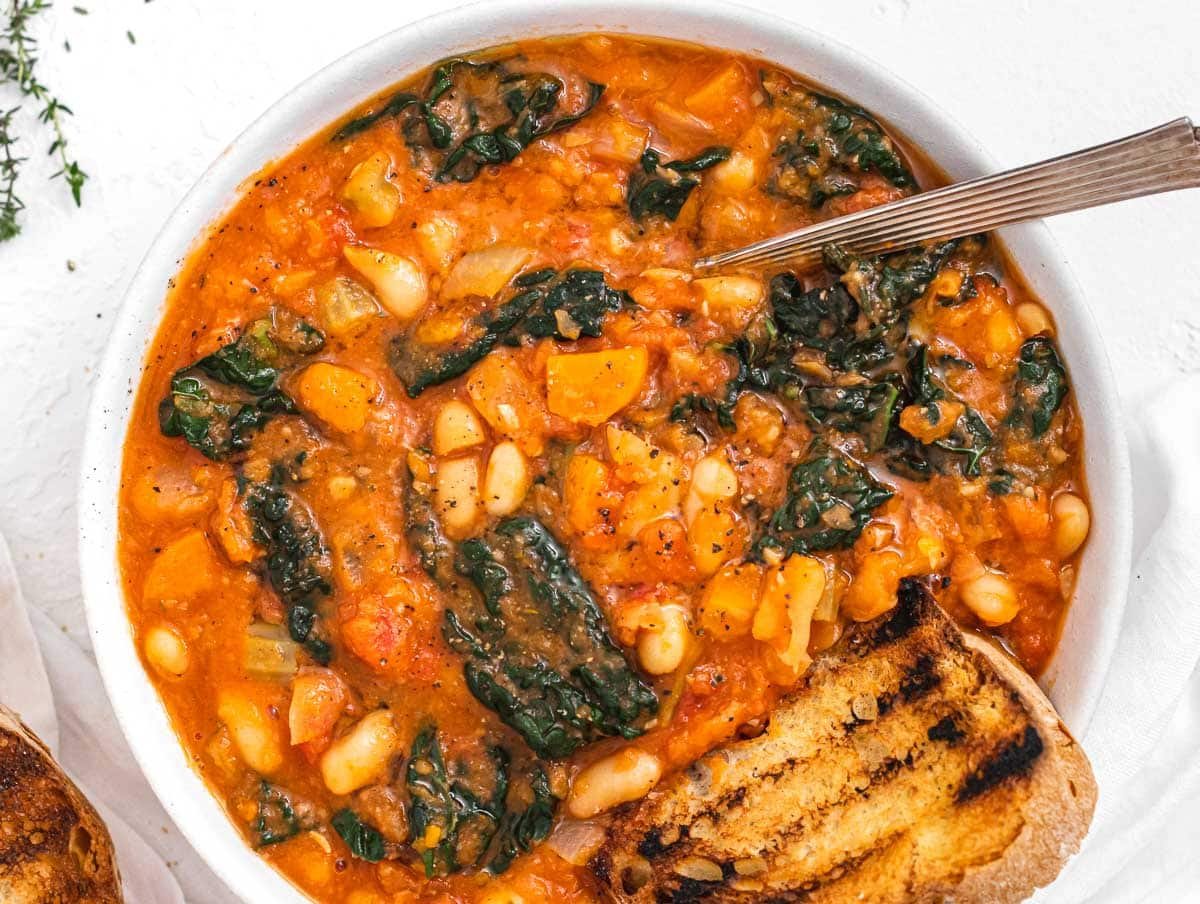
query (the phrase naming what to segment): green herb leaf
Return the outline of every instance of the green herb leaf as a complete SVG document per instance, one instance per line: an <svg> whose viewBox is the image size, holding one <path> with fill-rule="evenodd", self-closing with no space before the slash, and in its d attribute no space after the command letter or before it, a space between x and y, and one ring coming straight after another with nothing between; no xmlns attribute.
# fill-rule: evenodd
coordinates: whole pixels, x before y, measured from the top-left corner
<svg viewBox="0 0 1200 904"><path fill-rule="evenodd" d="M1024 341L1018 356L1017 376L1013 388L1013 401L1008 423L1026 430L1035 438L1041 437L1049 428L1068 391L1069 386L1065 369L1052 340L1043 336L1037 336Z"/></svg>
<svg viewBox="0 0 1200 904"><path fill-rule="evenodd" d="M769 547L781 549L786 554L848 548L855 542L875 510L893 496L893 491L877 481L862 467L817 442L810 449L806 459L794 467L790 475L786 500L763 525L753 549L756 554Z"/></svg>
<svg viewBox="0 0 1200 904"><path fill-rule="evenodd" d="M632 218L638 221L657 214L674 223L694 189L700 184L699 180L683 174L698 173L728 159L732 150L728 147L714 146L705 149L693 158L668 162L663 161L661 153L651 148L642 153L638 166L630 175L627 191L627 202Z"/></svg>
<svg viewBox="0 0 1200 904"><path fill-rule="evenodd" d="M347 808L340 811L332 818L331 825L349 848L352 855L365 861L374 863L383 859L386 853L385 842L378 830L366 823L352 810Z"/></svg>

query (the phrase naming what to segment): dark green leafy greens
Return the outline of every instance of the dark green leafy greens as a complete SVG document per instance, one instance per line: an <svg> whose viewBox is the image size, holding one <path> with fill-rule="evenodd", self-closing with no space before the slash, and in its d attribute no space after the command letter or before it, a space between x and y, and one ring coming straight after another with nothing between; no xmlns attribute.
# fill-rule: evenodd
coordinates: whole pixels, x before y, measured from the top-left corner
<svg viewBox="0 0 1200 904"><path fill-rule="evenodd" d="M605 617L590 589L569 561L567 553L545 526L533 518L517 517L501 522L490 534L461 543L454 569L469 580L477 592L464 595L446 610L445 636L452 647L466 657L464 672L472 694L519 733L538 756L560 759L590 741L613 736L632 738L642 733L645 719L657 712L658 700L611 637Z"/></svg>
<svg viewBox="0 0 1200 904"><path fill-rule="evenodd" d="M1025 341L1019 351L1017 373L1013 391L1014 397L1008 423L1026 430L1035 438L1041 437L1049 428L1068 391L1066 372L1053 341L1045 336L1036 336Z"/></svg>
<svg viewBox="0 0 1200 904"><path fill-rule="evenodd" d="M588 82L583 87L582 98L573 110L560 109L567 87L561 79L546 73L514 71L515 60L479 61L458 58L445 61L434 69L422 96L405 90L392 95L381 108L344 124L332 135L335 141L345 140L391 118L400 118L404 139L420 160L427 160L437 182L471 182L485 166L513 162L533 141L571 126L589 113L601 99L605 86Z"/></svg>
<svg viewBox="0 0 1200 904"><path fill-rule="evenodd" d="M753 548L757 555L767 548L776 548L788 554L847 548L855 542L876 509L892 497L893 491L875 480L866 469L839 453L824 447L817 441L810 449L806 458L794 467L789 477L785 502L770 515L762 526Z"/></svg>
<svg viewBox="0 0 1200 904"><path fill-rule="evenodd" d="M728 147L712 146L705 149L692 158L664 162L660 151L649 148L642 154L638 165L630 174L627 191L627 202L632 218L639 221L650 216L661 216L672 222L676 220L692 192L701 182L693 175L728 159L732 150Z"/></svg>
<svg viewBox="0 0 1200 904"><path fill-rule="evenodd" d="M252 825L252 829L255 845L259 847L268 846L285 841L294 836L300 831L300 822L288 793L279 787L262 780L260 784L257 805L257 815Z"/></svg>
<svg viewBox="0 0 1200 904"><path fill-rule="evenodd" d="M265 571L270 584L285 605L290 637L304 647L316 662L324 664L329 661L332 650L320 621L318 600L331 593L329 552L312 515L287 486L291 479L285 467L275 466L267 482L244 482L242 488L242 504L252 524L254 540L266 549Z"/></svg>
<svg viewBox="0 0 1200 904"><path fill-rule="evenodd" d="M804 390L804 398L809 416L820 424L846 432L861 434L867 452L875 452L884 446L894 417L899 391L892 382L879 382L845 386L829 385L809 385Z"/></svg>
<svg viewBox="0 0 1200 904"><path fill-rule="evenodd" d="M174 374L168 395L160 402L158 413L160 428L164 436L181 437L207 457L219 461L248 449L253 436L275 415L297 413L294 401L277 387L283 368L297 356L311 354L323 346L324 336L305 322L277 308L270 317L254 322L235 341Z"/></svg>
<svg viewBox="0 0 1200 904"><path fill-rule="evenodd" d="M371 863L383 860L387 853L384 839L381 833L371 825L363 821L353 810L347 808L338 812L331 820L331 825L349 848L353 856Z"/></svg>
<svg viewBox="0 0 1200 904"><path fill-rule="evenodd" d="M527 785L528 794L519 795L529 803L521 810L508 809L511 763L508 753L498 745L489 748L490 775L469 774L465 764L452 768L446 763L435 725L427 725L415 737L404 779L409 796L410 843L418 851L427 876L447 875L469 867L480 867L494 875L506 871L514 858L548 836L558 799L550 792L548 779L542 766L533 764L516 779Z"/></svg>
<svg viewBox="0 0 1200 904"><path fill-rule="evenodd" d="M961 457L961 469L964 476L977 477L981 472L981 460L994 445L994 434L981 415L970 406L962 402L945 384L935 367L935 358L926 346L917 344L913 348L909 362L909 370L912 404L922 407L925 418L932 424L936 424L942 415L937 402L944 400L961 405L963 410L950 434L932 444L935 448ZM969 363L943 356L937 363L944 365L948 361L950 366L970 367Z"/></svg>
<svg viewBox="0 0 1200 904"><path fill-rule="evenodd" d="M813 208L819 208L831 198L855 193L862 187L864 174L876 173L895 187L906 191L916 188L916 182L893 143L873 117L863 109L833 97L805 90L780 73L767 73L763 85L775 103L793 116L788 133L780 139L773 156L776 163L766 185L769 193L803 202Z"/></svg>
<svg viewBox="0 0 1200 904"><path fill-rule="evenodd" d="M599 337L605 314L635 306L628 293L608 287L602 271L573 269L561 274L551 268L518 277L514 282L515 294L498 306L484 311L469 322L462 336L447 345L427 346L404 336L394 340L390 358L393 370L405 385L410 396L416 398L428 388L460 376L501 344L517 345L525 338L555 338L561 341L574 341L584 336Z"/></svg>

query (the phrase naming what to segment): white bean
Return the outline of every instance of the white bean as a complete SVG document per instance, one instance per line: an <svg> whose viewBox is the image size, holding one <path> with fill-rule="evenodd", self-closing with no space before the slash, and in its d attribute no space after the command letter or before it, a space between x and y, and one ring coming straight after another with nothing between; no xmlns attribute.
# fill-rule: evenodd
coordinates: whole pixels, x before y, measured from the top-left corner
<svg viewBox="0 0 1200 904"><path fill-rule="evenodd" d="M1005 576L994 572L986 572L962 584L960 594L963 601L984 624L995 627L1011 621L1019 611L1019 602L1015 588Z"/></svg>
<svg viewBox="0 0 1200 904"><path fill-rule="evenodd" d="M679 668L687 651L691 637L686 614L679 606L663 606L658 624L638 631L637 646L639 661L646 672L655 675L670 674Z"/></svg>
<svg viewBox="0 0 1200 904"><path fill-rule="evenodd" d="M496 445L489 458L485 475L483 494L484 507L490 515L500 517L511 514L521 505L530 486L530 473L525 455L516 444L510 441L505 441Z"/></svg>
<svg viewBox="0 0 1200 904"><path fill-rule="evenodd" d="M169 676L180 677L188 670L190 658L186 643L173 626L165 624L154 626L148 630L143 641L143 649L147 659L156 669Z"/></svg>
<svg viewBox="0 0 1200 904"><path fill-rule="evenodd" d="M433 451L440 456L449 455L478 445L485 440L484 428L479 417L471 407L463 402L455 399L446 403L439 412L435 420L433 430Z"/></svg>
<svg viewBox="0 0 1200 904"><path fill-rule="evenodd" d="M334 741L321 758L320 769L325 784L333 794L344 795L371 784L381 777L398 748L400 740L392 712L380 709L368 714L346 734Z"/></svg>
<svg viewBox="0 0 1200 904"><path fill-rule="evenodd" d="M283 746L278 729L257 701L236 690L225 689L220 692L218 699L217 716L229 731L238 752L247 765L256 772L267 776L279 769L283 762Z"/></svg>
<svg viewBox="0 0 1200 904"><path fill-rule="evenodd" d="M436 476L436 491L437 509L446 533L455 539L462 539L469 535L479 516L480 465L477 456L439 461Z"/></svg>
<svg viewBox="0 0 1200 904"><path fill-rule="evenodd" d="M402 323L408 322L420 312L428 299L428 286L424 272L410 258L377 249L347 245L343 249L343 256L374 288L377 299L390 314Z"/></svg>
<svg viewBox="0 0 1200 904"><path fill-rule="evenodd" d="M574 818L587 819L623 803L641 798L657 783L662 773L662 764L658 757L636 747L628 747L593 763L581 771L575 778L568 801L568 810Z"/></svg>
<svg viewBox="0 0 1200 904"><path fill-rule="evenodd" d="M1052 513L1054 521L1053 535L1056 550L1060 558L1066 558L1078 550L1086 539L1090 529L1090 513L1087 505L1082 498L1072 493L1063 493L1056 496L1052 503Z"/></svg>

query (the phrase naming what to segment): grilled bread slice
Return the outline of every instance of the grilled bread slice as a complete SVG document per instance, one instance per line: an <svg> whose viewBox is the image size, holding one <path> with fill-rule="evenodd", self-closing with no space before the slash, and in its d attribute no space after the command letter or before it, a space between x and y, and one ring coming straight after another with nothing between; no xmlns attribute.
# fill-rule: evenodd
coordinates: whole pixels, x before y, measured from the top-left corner
<svg viewBox="0 0 1200 904"><path fill-rule="evenodd" d="M12 711L0 705L0 900L9 904L74 904L120 904L123 898L111 840L105 825L85 797L55 763L48 750Z"/></svg>
<svg viewBox="0 0 1200 904"><path fill-rule="evenodd" d="M798 688L778 704L763 735L722 747L661 784L644 799L615 814L606 842L589 865L611 898L621 902L895 902L1017 902L1053 879L1082 840L1094 809L1096 786L1087 760L1035 683L996 647L958 631L920 582L905 580L895 609L874 621L852 626L836 647L816 660Z"/></svg>

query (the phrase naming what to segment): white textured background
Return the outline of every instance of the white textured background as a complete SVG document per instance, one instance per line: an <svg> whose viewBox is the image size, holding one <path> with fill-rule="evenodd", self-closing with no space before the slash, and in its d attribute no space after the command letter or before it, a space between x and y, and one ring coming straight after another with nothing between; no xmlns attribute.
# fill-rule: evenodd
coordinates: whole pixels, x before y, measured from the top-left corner
<svg viewBox="0 0 1200 904"><path fill-rule="evenodd" d="M68 127L73 149L90 175L82 210L74 210L63 184L44 181L54 168L42 155L43 138L23 148L31 158L20 185L27 206L23 235L0 247L0 528L11 545L26 595L84 646L88 640L78 597L74 498L81 435L93 372L124 288L157 228L211 159L272 101L313 71L374 36L453 3L394 0L344 0L337 4L283 0L81 0L86 16L63 0L38 25L45 59L41 76L76 112ZM1123 135L1181 115L1200 116L1200 4L1195 0L1090 0L841 0L752 3L805 23L865 52L938 101L1007 167ZM1050 224L1094 308L1115 367L1123 405L1132 416L1151 388L1176 375L1200 371L1200 190L1057 218ZM1196 813L1180 813L1173 828L1134 863L1104 901L1200 901ZM16 103L0 86L0 110Z"/></svg>

